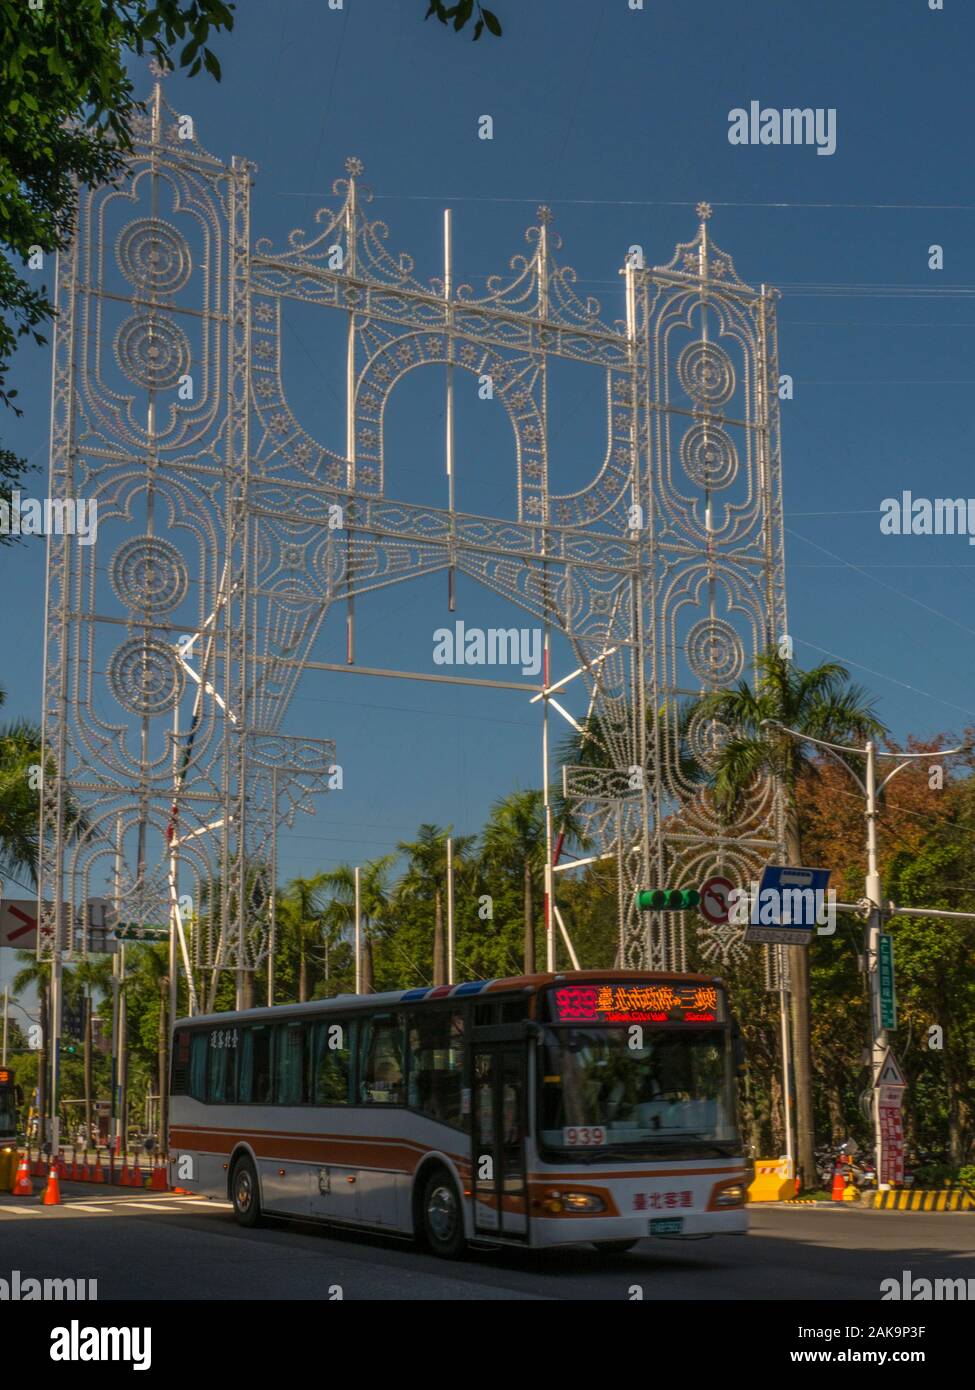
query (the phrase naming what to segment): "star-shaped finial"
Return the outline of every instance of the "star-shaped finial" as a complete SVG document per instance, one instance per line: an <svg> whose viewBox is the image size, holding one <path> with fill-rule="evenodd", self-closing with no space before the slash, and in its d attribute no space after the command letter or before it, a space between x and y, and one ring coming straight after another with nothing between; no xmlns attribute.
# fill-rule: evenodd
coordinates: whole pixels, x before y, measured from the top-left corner
<svg viewBox="0 0 975 1390"><path fill-rule="evenodd" d="M707 201L701 201L696 206L696 212L700 220L705 221L711 218L713 211L712 206Z"/></svg>
<svg viewBox="0 0 975 1390"><path fill-rule="evenodd" d="M537 210L537 216L538 220L541 225L547 225L553 221L553 214L550 208L546 205L540 205Z"/></svg>
<svg viewBox="0 0 975 1390"><path fill-rule="evenodd" d="M363 162L358 157L350 156L345 161L345 169L348 174L354 177L362 174L364 170Z"/></svg>
<svg viewBox="0 0 975 1390"><path fill-rule="evenodd" d="M164 79L172 73L173 69L168 65L161 63L155 56L148 63L150 73L158 80Z"/></svg>

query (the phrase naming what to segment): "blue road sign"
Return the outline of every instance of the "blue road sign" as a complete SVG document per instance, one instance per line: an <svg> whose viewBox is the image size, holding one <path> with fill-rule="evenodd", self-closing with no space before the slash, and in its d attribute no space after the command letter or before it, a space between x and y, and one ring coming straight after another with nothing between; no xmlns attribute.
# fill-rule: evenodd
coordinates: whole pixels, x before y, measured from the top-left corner
<svg viewBox="0 0 975 1390"><path fill-rule="evenodd" d="M826 894L831 873L830 869L768 865L765 869L751 908L749 924L746 930L746 940L782 944L808 944L818 924L826 923Z"/></svg>

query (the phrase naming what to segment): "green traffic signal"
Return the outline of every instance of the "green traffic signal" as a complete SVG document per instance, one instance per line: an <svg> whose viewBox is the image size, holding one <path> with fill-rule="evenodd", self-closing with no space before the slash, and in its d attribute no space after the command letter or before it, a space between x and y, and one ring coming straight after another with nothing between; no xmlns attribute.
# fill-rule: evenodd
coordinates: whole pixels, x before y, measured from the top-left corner
<svg viewBox="0 0 975 1390"><path fill-rule="evenodd" d="M651 889L638 891L636 895L636 905L639 910L656 910L683 911L697 907L701 900L699 891L695 889Z"/></svg>

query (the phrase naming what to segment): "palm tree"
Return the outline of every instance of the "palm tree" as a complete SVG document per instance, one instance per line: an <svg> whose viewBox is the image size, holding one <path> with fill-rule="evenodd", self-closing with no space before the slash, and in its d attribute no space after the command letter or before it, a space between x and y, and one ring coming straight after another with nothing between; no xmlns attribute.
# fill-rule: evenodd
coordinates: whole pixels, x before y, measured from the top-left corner
<svg viewBox="0 0 975 1390"><path fill-rule="evenodd" d="M37 774L41 764L41 730L37 724L25 718L18 718L0 726L0 876L25 874L33 885L36 881L39 843L39 813L40 779ZM68 836L75 836L87 829L87 820L68 793L65 806L65 823ZM49 755L44 770L46 776L54 775L55 763ZM0 708L6 703L6 692L0 686Z"/></svg>
<svg viewBox="0 0 975 1390"><path fill-rule="evenodd" d="M757 658L754 686L742 679L735 687L706 694L692 707L692 714L719 721L732 734L716 754L713 773L713 792L718 813L730 817L759 778L770 777L777 785L783 800L786 861L795 867L802 864L798 790L803 777L816 777L816 766L803 743L767 722L826 741L845 742L883 735L887 731L874 715L874 704L862 687L849 682L849 671L839 663L828 662L804 672L771 648ZM809 1182L816 1173L810 1037L810 994L808 946L792 947L792 1001L798 1161L801 1175Z"/></svg>
<svg viewBox="0 0 975 1390"><path fill-rule="evenodd" d="M45 1124L47 1109L49 1053L48 1048L48 1026L51 967L49 962L37 960L33 952L18 951L17 959L23 963L23 968L15 975L12 986L14 993L18 995L32 987L36 988L39 1002L40 1045L38 1052L37 1106L39 1148L43 1146L45 1135Z"/></svg>
<svg viewBox="0 0 975 1390"><path fill-rule="evenodd" d="M299 962L298 987L298 1002L306 1003L310 995L310 963L313 947L321 941L325 908L323 892L326 886L326 875L320 874L311 878L297 877L289 883L278 907L279 917L286 929L290 929L297 945Z"/></svg>
<svg viewBox="0 0 975 1390"><path fill-rule="evenodd" d="M19 719L0 726L0 874L16 875L22 873L35 880L37 864L39 823L39 790L36 776L31 776L31 769L40 765L41 735L39 727L29 720ZM0 706L5 702L5 692L0 688Z"/></svg>
<svg viewBox="0 0 975 1390"><path fill-rule="evenodd" d="M408 865L400 889L404 896L433 901L434 909L433 934L433 985L437 986L447 983L447 954L443 915L443 895L447 871L447 840L452 837L452 850L455 864L462 862L475 842L475 836L452 836L452 827L443 828L425 822L419 827L417 840L400 842L397 847L399 851L408 855Z"/></svg>
<svg viewBox="0 0 975 1390"><path fill-rule="evenodd" d="M362 993L372 993L374 989L373 933L378 920L388 906L389 899L388 876L395 859L395 854L386 854L361 866L359 876L363 955L362 966ZM346 862L320 875L331 896L330 926L334 932L336 925L340 932L354 925L355 905L355 868Z"/></svg>
<svg viewBox="0 0 975 1390"><path fill-rule="evenodd" d="M93 1133L93 1026L94 996L96 991L104 991L110 988L112 973L112 957L103 956L79 961L72 970L64 975L65 991L67 997L82 993L85 999L85 1027L83 1043L83 1062L85 1121L86 1132L90 1137Z"/></svg>
<svg viewBox="0 0 975 1390"><path fill-rule="evenodd" d="M482 855L487 868L504 872L518 872L523 883L524 923L524 973L535 973L535 905L536 887L545 873L546 838L543 794L539 789L514 792L494 803L482 837Z"/></svg>

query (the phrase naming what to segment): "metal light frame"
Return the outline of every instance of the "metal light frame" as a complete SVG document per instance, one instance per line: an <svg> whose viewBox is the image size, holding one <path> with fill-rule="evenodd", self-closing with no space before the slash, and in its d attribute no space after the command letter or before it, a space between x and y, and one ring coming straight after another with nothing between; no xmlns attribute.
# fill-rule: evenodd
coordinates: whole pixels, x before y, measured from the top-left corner
<svg viewBox="0 0 975 1390"><path fill-rule="evenodd" d="M633 890L648 883L693 886L718 868L746 879L781 843L781 813L770 785L761 786L730 829L686 771L686 751L706 765L729 731L699 721L682 732L681 704L732 682L785 627L774 291L744 285L728 256L709 241L710 207L700 204L698 233L663 266L648 268L631 252L621 273L625 318L608 323L597 301L579 296L546 207L525 234L528 249L480 291L453 281L450 213L445 216L443 276L421 282L409 257L390 253L386 225L370 218L361 162L351 158L312 234L294 231L283 248L250 237L251 163L222 163L186 134L157 85L123 183L82 193L76 240L59 263L51 435L51 496L97 498L100 524L131 531L108 559L69 536L48 537L43 735L54 769L42 788L39 954L46 959L87 947L67 924L82 920L100 859L122 863L116 890L125 921L150 923L171 911L181 876L201 902L218 882L219 896L182 950L209 968L255 969L269 949L278 802L291 779L296 804L326 788L335 745L280 732L303 668L355 669L355 609L372 591L443 571L451 610L460 572L530 613L545 628L546 674L552 633L562 633L581 668L609 767L564 768L564 785L597 853L617 858L620 963L632 967L683 969L688 947L679 915L636 912ZM443 508L388 498L384 490L384 415L392 390L408 371L432 366L446 375L446 482ZM455 376L488 376L513 428L517 515L505 518L465 514L455 508L453 422ZM324 448L288 403L283 366L282 305L292 299L343 315L346 334L344 454ZM606 447L582 489L558 493L550 484L548 372L558 357L587 364L606 379ZM346 666L312 660L316 640L333 605L346 619ZM726 957L740 948L741 930L699 928L704 955ZM193 399L178 395L187 375L194 377Z"/></svg>

